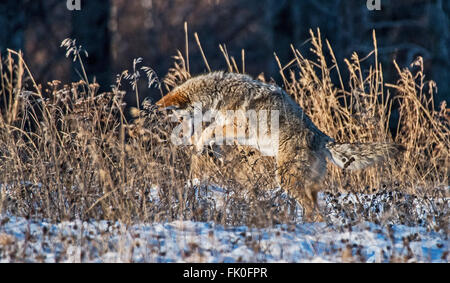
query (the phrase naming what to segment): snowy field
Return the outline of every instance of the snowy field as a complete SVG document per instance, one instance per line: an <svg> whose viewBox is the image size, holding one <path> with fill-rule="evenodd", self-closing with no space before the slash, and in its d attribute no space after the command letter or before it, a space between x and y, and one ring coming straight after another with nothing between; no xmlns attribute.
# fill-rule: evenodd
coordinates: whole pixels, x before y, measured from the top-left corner
<svg viewBox="0 0 450 283"><path fill-rule="evenodd" d="M444 235L421 228L396 225L389 229L370 223L364 223L353 226L351 230L340 231L323 223L303 224L292 226L280 225L270 228L251 229L245 226L226 228L216 224L185 221L179 221L168 223L141 224L128 227L119 223L112 224L105 221L87 223L78 221L50 224L44 221L28 221L23 218L7 217L3 216L0 232L1 262L10 262L24 258L31 262L195 262L337 262L346 261L369 262L385 262L393 260L415 262L448 262L448 240Z"/></svg>
<svg viewBox="0 0 450 283"><path fill-rule="evenodd" d="M142 223L128 226L120 222L96 221L86 222L76 221L53 224L40 219L28 219L0 214L0 262L7 262L200 262L396 262L450 262L448 230L433 229L433 220L429 212L436 208L436 202L421 202L415 199L412 203L416 206L407 213L416 213L415 218L423 218L422 225L404 225L392 218L384 217L385 221L376 224L370 221L362 221L343 224L345 211L335 208L353 203L358 199L365 199L368 205L358 212L362 214L374 213L381 221L386 213L386 207L382 205L381 199L392 197L392 195L344 195L333 199L325 194L321 194L321 203L327 207L327 223L312 223L282 224L264 228L250 228L246 226L226 227L210 222L177 221L166 223ZM213 191L214 197L220 197L220 193ZM345 219L352 218L347 215Z"/></svg>

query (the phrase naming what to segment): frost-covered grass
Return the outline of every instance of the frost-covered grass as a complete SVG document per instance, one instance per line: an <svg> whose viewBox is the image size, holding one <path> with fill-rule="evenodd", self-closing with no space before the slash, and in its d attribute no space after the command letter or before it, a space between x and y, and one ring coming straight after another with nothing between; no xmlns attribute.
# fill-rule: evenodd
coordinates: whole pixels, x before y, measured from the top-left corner
<svg viewBox="0 0 450 283"><path fill-rule="evenodd" d="M410 227L402 225L394 225L386 227L367 222L352 226L351 229L341 229L321 223L290 225L277 225L269 228L227 227L208 222L178 221L165 223L137 224L128 226L120 222L94 221L89 222L75 221L52 224L45 221L27 220L23 218L2 216L2 225L0 229L0 262L7 262L151 262L397 262L446 262L450 260L449 253L448 236L438 232L432 232L422 227Z"/></svg>
<svg viewBox="0 0 450 283"><path fill-rule="evenodd" d="M400 214L387 205L395 205L395 202L386 202L390 198L400 198L395 194L346 194L334 195L327 193L321 195L320 202L327 212L326 223L303 223L301 219L301 208L296 206L292 222L288 224L279 224L259 228L242 225L236 226L228 225L224 226L213 222L181 221L125 224L119 221L74 220L55 223L37 218L27 218L4 215L0 215L0 261L5 262L261 262L450 262L448 229L430 216L435 214L436 210L448 213L449 204L448 199L430 200L426 201L412 196L405 196L412 199L411 205L413 212L409 211L410 221L414 218L416 223L399 224L405 219L391 216ZM208 192L202 192L197 189L197 198L205 197L226 209L226 191L216 188L209 188ZM348 210L357 211L358 199L363 200L360 213L363 217L348 214ZM160 202L153 188L153 201ZM279 201L286 201L286 196L281 195ZM277 189L271 193L277 194ZM396 202L401 207L403 203Z"/></svg>

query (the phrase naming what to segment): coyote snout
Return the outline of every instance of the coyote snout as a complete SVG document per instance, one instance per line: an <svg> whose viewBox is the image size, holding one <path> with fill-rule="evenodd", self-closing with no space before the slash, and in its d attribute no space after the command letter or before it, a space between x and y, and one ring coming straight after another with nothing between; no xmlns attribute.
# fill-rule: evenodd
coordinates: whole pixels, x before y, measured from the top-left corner
<svg viewBox="0 0 450 283"><path fill-rule="evenodd" d="M279 112L277 141L270 141L276 148L274 156L271 160L258 164L266 167L267 172L276 172L276 183L299 201L305 209L307 216L310 221L317 204L317 194L321 189L320 184L326 172L326 160L330 159L333 163L342 168L351 170L362 169L385 160L390 156L396 156L404 148L399 145L388 143L338 143L332 138L320 131L303 111L284 90L277 86L257 81L246 75L221 72L214 72L195 77L188 80L173 90L156 103L160 107L174 107L194 111L194 105L200 103L204 109L213 109L217 111L257 111L264 110L275 111ZM206 173L200 168L207 163L208 156L194 156L192 168L201 174L193 177L205 177ZM239 127L232 119L224 123L212 125L213 129L225 127ZM201 141L210 140L214 131L210 128L201 132ZM243 158L241 163L249 163L247 158ZM238 138L236 146L241 147ZM240 170L241 175L246 171ZM247 164L242 168L249 168Z"/></svg>

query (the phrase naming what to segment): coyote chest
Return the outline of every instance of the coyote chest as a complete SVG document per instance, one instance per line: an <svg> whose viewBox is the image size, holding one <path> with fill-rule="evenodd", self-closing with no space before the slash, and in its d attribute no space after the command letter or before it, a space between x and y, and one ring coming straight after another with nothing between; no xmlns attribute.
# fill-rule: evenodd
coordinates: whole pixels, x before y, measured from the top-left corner
<svg viewBox="0 0 450 283"><path fill-rule="evenodd" d="M194 128L200 123L205 122L211 123L208 127L198 130L194 129L193 141L198 151L204 146L212 143L220 145L225 144L251 145L265 155L274 156L278 158L281 144L292 138L297 139L297 146L307 149L324 148L325 144L333 140L315 127L309 118L304 114L302 109L279 87L254 80L245 75L223 73L219 72L196 77L189 80L158 101L157 105L164 107L174 107L189 110L193 115Z"/></svg>

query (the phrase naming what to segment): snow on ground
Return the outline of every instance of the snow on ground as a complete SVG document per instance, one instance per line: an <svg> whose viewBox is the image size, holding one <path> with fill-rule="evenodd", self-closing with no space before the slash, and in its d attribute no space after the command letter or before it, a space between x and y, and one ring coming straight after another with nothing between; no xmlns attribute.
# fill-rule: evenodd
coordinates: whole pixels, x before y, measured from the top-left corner
<svg viewBox="0 0 450 283"><path fill-rule="evenodd" d="M323 223L288 225L278 225L270 228L226 227L212 223L181 221L165 223L140 224L129 226L116 222L99 221L87 222L75 221L56 224L3 215L1 219L0 234L0 262L18 261L69 262L246 262L339 262L343 261L382 262L397 260L415 262L448 262L450 258L448 253L449 245L447 237L440 233L427 231L426 228L395 225L391 229L370 223L362 223L354 226L350 229L340 231Z"/></svg>
<svg viewBox="0 0 450 283"><path fill-rule="evenodd" d="M51 223L41 219L27 219L7 214L0 215L0 262L214 262L340 262L345 261L368 262L450 262L448 229L438 229L436 214L440 211L448 211L449 202L447 198L436 200L424 200L399 193L388 192L377 194L345 194L334 196L325 193L320 195L320 201L327 214L327 223L311 223L281 224L264 228L252 228L245 226L226 227L210 222L179 221L163 223L140 223L129 225L120 222L98 221L83 222L79 220L59 223ZM213 198L217 206L225 205L223 190L210 188L206 191L196 192L198 198ZM154 203L159 201L156 186L149 195ZM359 220L352 221L356 214L365 216ZM392 206L393 200L398 203L394 213ZM301 218L301 212L296 217ZM414 218L412 222L407 217Z"/></svg>

